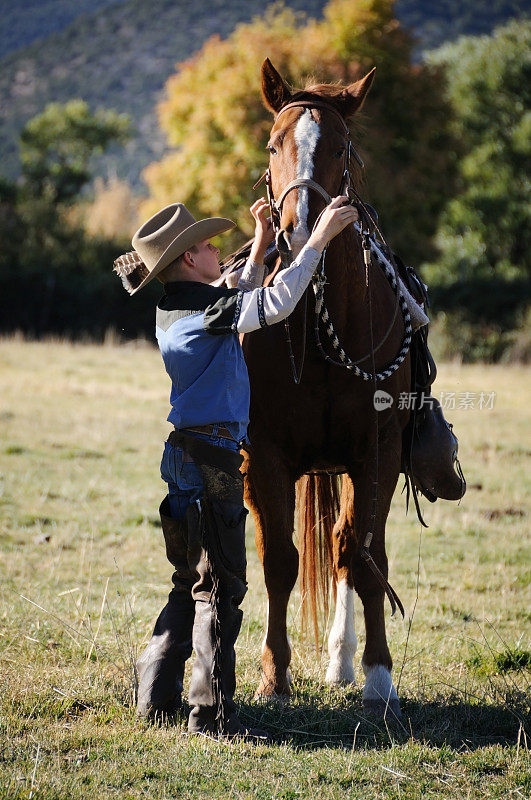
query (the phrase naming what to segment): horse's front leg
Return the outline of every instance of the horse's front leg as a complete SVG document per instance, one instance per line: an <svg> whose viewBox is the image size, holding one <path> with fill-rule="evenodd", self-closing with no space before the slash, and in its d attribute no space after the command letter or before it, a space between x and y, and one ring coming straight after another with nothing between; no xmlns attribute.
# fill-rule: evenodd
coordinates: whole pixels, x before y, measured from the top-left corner
<svg viewBox="0 0 531 800"><path fill-rule="evenodd" d="M391 674L393 661L387 644L384 607L385 592L369 565L360 556L360 548L369 530L373 533L370 549L370 554L383 576L387 579L388 565L385 547L385 527L392 497L399 476L401 439L399 430L381 431L379 442L379 466L376 513L373 520L374 468L374 459L368 459L364 466L351 473L355 489L355 526L358 545L352 567L354 586L363 603L366 633L366 641L361 663L366 679L363 694L364 711L382 716L390 711L400 719L400 705Z"/></svg>
<svg viewBox="0 0 531 800"><path fill-rule="evenodd" d="M289 697L291 679L289 671L291 651L287 629L287 608L291 592L296 582L298 571L298 553L292 541L294 520L295 493L294 480L279 454L267 448L261 448L254 443L252 455L246 463L246 500L253 513L255 521L255 534L257 550L263 566L268 599L267 627L262 647L262 674L256 695L265 697L280 696Z"/></svg>
<svg viewBox="0 0 531 800"><path fill-rule="evenodd" d="M351 480L345 475L342 483L341 506L340 514L333 531L333 570L336 587L336 602L334 619L328 639L328 649L330 660L325 679L331 685L356 684L353 661L357 648L357 639L355 629L354 602L354 593L352 571L352 565L356 544L354 529L354 492Z"/></svg>

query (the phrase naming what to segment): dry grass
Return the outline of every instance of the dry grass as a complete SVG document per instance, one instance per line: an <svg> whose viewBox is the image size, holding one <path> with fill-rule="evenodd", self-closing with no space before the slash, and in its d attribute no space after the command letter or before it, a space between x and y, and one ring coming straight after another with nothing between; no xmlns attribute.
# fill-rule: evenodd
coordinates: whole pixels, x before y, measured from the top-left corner
<svg viewBox="0 0 531 800"><path fill-rule="evenodd" d="M460 438L462 462L470 488L461 505L439 502L425 509L430 528L422 534L412 512L405 518L403 499L397 491L387 531L392 579L410 616L418 598L407 647L408 620L389 619L388 633L403 696L404 729L376 725L362 716L360 689L328 689L323 682L327 659L299 637L300 597L294 592L289 618L296 692L290 707L253 704L251 697L259 676L259 652L265 614L265 592L249 525L250 589L244 604L244 623L238 643L238 692L245 718L264 722L279 738L273 746L227 745L186 738L183 722L154 730L135 721L132 700L132 662L148 636L167 592L171 569L165 560L156 511L164 490L158 475L161 444L167 432L168 386L158 353L148 346L108 347L4 340L0 345L0 567L2 578L0 593L0 798L115 797L252 798L423 798L527 798L530 790L525 722L529 682L529 454L528 446L530 379L523 367L442 366L435 391L497 392L493 409L447 411ZM362 622L358 613L357 631L363 646Z"/></svg>

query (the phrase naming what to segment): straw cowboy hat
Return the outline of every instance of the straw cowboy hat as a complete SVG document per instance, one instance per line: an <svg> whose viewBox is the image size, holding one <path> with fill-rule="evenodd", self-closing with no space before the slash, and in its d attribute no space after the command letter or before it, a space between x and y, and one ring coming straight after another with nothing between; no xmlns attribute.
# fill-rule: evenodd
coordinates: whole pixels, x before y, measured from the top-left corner
<svg viewBox="0 0 531 800"><path fill-rule="evenodd" d="M227 218L209 218L197 221L182 203L175 203L164 208L142 225L132 238L133 252L126 253L114 261L114 270L121 278L125 288L132 295L142 288L178 257L198 243L235 227L235 223Z"/></svg>

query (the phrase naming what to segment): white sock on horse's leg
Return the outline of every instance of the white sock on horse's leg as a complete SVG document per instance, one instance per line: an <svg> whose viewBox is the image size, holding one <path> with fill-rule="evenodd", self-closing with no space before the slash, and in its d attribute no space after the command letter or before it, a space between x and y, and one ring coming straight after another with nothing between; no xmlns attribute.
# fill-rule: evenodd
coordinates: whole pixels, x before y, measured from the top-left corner
<svg viewBox="0 0 531 800"><path fill-rule="evenodd" d="M390 670L383 665L379 664L368 666L362 661L362 665L366 678L363 694L364 711L371 713L375 713L379 716L386 716L389 711L399 719L401 718L400 706L397 693L393 683Z"/></svg>
<svg viewBox="0 0 531 800"><path fill-rule="evenodd" d="M330 660L325 679L327 683L334 684L347 683L356 684L353 664L353 660L357 647L357 639L355 631L354 608L354 590L349 587L346 580L342 580L337 587L336 609L333 623L328 640L328 649Z"/></svg>

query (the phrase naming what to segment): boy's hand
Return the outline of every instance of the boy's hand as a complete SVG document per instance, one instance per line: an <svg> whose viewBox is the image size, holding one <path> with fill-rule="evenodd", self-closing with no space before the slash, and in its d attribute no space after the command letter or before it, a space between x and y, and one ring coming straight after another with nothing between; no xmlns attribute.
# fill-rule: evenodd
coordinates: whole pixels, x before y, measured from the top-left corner
<svg viewBox="0 0 531 800"><path fill-rule="evenodd" d="M264 256L268 246L274 240L274 232L270 217L268 216L269 204L265 198L259 198L250 208L251 213L256 222L255 231L255 236L249 259L259 264L263 262Z"/></svg>
<svg viewBox="0 0 531 800"><path fill-rule="evenodd" d="M314 230L310 236L307 244L321 253L331 239L341 232L345 227L357 221L359 217L357 209L351 205L347 196L339 196L334 198L324 210Z"/></svg>

